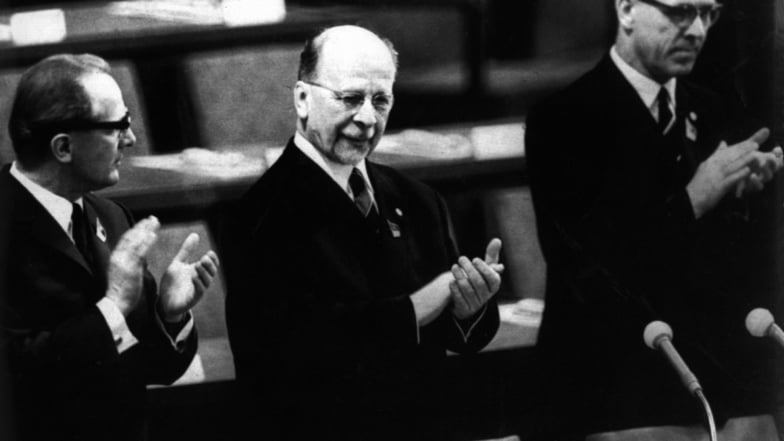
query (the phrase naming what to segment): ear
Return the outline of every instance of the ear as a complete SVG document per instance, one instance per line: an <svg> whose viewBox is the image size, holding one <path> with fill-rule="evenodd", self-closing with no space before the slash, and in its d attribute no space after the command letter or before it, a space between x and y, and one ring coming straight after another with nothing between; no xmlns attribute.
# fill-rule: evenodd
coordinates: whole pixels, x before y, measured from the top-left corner
<svg viewBox="0 0 784 441"><path fill-rule="evenodd" d="M309 99L309 92L310 90L306 83L298 80L294 87L293 94L294 102L297 115L300 120L306 119L309 113L309 106L310 108Z"/></svg>
<svg viewBox="0 0 784 441"><path fill-rule="evenodd" d="M55 135L54 135L50 141L50 149L56 161L63 163L70 163L72 160L72 146L71 137L66 134L60 133Z"/></svg>
<svg viewBox="0 0 784 441"><path fill-rule="evenodd" d="M633 6L631 0L616 0L616 11L619 24L622 29L626 31L630 30L634 22L632 11Z"/></svg>

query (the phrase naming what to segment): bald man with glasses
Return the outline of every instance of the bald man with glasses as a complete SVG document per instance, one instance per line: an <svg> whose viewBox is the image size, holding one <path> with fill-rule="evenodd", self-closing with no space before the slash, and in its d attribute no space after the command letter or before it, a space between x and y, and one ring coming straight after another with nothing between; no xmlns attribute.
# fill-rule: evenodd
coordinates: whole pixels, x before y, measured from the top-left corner
<svg viewBox="0 0 784 441"><path fill-rule="evenodd" d="M735 131L718 96L685 80L723 7L712 0L615 0L618 27L614 46L596 67L562 91L536 106L527 118L526 149L540 240L548 266L546 305L538 345L547 374L552 430L565 439L618 440L636 439L655 440L707 439L701 403L684 388L664 357L644 345L643 330L651 320L664 320L674 329L674 343L701 382L724 439L777 439L773 422L775 378L771 366L775 354L770 344L751 337L744 328L745 315L756 305L771 308L775 303L773 281L759 269L773 266L764 244L774 236L757 210L768 195L767 186L782 166L782 150L762 147L770 134L767 128L754 127L754 133Z"/></svg>
<svg viewBox="0 0 784 441"><path fill-rule="evenodd" d="M464 385L446 383L444 364L447 349L465 354L478 351L490 341L499 325L498 310L492 298L500 286L499 240L492 240L483 258L458 257L445 204L433 190L371 160L370 156L382 136L392 109L397 55L389 42L358 26L339 26L325 30L306 43L301 55L299 76L293 90L298 129L280 157L243 198L237 211L231 214L222 241L227 278L227 322L240 390L245 394L240 406L250 429L276 440L388 440L448 439L460 422L456 416Z"/></svg>
<svg viewBox="0 0 784 441"><path fill-rule="evenodd" d="M0 349L9 362L10 386L14 415L2 422L15 430L11 440L144 440L145 391L148 384L170 384L185 372L196 352L197 338L190 309L199 301L217 273L218 259L212 250L191 264L188 257L198 242L198 235L190 235L162 276L159 288L146 268L145 257L153 248L160 224L153 216L134 224L126 208L91 193L118 183L123 152L135 144L130 115L107 62L97 56L61 54L46 58L24 72L17 87L8 126L17 160L0 170L0 209L6 225L2 242L5 267L1 268L5 284L0 301Z"/></svg>

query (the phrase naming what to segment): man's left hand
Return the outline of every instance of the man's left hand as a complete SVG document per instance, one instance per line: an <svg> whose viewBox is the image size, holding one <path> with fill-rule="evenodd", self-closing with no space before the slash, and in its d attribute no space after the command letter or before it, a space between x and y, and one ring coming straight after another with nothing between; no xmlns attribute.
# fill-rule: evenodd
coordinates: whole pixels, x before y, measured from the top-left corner
<svg viewBox="0 0 784 441"><path fill-rule="evenodd" d="M477 258L470 260L464 256L460 257L457 264L453 265L452 272L455 279L449 284L452 300L452 312L459 319L466 319L477 313L500 288L501 280L500 274L503 270L503 265L498 263L502 244L499 239L494 239L488 244L484 260Z"/></svg>
<svg viewBox="0 0 784 441"><path fill-rule="evenodd" d="M206 253L198 260L192 263L188 263L188 258L199 243L199 236L192 232L186 239L162 277L159 292L159 307L165 321L172 323L181 321L187 312L199 302L217 274L219 265L218 257L215 252L211 250Z"/></svg>

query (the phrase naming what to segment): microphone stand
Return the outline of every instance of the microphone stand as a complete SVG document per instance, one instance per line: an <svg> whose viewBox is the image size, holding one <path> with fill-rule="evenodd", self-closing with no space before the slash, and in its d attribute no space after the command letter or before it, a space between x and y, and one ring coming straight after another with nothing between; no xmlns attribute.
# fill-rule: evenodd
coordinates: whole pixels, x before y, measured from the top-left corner
<svg viewBox="0 0 784 441"><path fill-rule="evenodd" d="M700 388L695 391L695 396L699 399L702 404L705 411L708 427L710 438L711 441L718 441L714 417L710 406L701 388Z"/></svg>

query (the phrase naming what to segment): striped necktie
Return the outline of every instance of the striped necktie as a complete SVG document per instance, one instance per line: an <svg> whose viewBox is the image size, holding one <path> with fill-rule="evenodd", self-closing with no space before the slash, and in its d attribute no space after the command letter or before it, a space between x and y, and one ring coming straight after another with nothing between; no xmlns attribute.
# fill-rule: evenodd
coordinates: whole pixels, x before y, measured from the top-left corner
<svg viewBox="0 0 784 441"><path fill-rule="evenodd" d="M669 95L665 87L661 87L659 92L657 96L658 108L658 126L661 132L661 133L665 133L667 128L669 125L673 115L670 109L669 102Z"/></svg>

